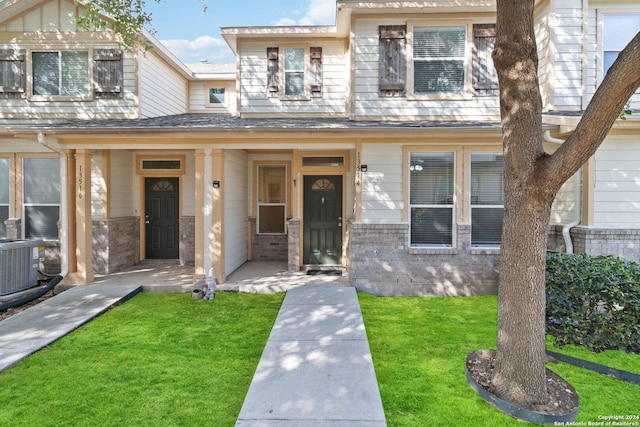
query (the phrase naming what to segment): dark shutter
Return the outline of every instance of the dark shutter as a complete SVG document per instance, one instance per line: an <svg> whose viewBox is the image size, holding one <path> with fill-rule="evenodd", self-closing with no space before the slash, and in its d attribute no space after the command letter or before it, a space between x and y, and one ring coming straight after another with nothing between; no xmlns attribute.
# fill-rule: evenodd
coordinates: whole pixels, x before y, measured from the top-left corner
<svg viewBox="0 0 640 427"><path fill-rule="evenodd" d="M96 99L115 99L122 98L123 94L122 86L123 84L123 54L122 50L116 49L95 49L93 54L94 66L93 76L94 86L94 95Z"/></svg>
<svg viewBox="0 0 640 427"><path fill-rule="evenodd" d="M25 50L11 49L0 49L0 99L18 99L26 97L26 73Z"/></svg>
<svg viewBox="0 0 640 427"><path fill-rule="evenodd" d="M267 97L279 97L279 78L278 47L267 48Z"/></svg>
<svg viewBox="0 0 640 427"><path fill-rule="evenodd" d="M310 89L312 98L322 98L322 82L323 78L322 61L322 47L310 47L310 68L311 72L310 77Z"/></svg>
<svg viewBox="0 0 640 427"><path fill-rule="evenodd" d="M473 86L478 96L499 96L499 91L498 80L492 58L492 53L495 43L495 24L475 24L473 27L474 49L473 62Z"/></svg>
<svg viewBox="0 0 640 427"><path fill-rule="evenodd" d="M379 92L380 96L406 96L406 25L387 25L379 27Z"/></svg>

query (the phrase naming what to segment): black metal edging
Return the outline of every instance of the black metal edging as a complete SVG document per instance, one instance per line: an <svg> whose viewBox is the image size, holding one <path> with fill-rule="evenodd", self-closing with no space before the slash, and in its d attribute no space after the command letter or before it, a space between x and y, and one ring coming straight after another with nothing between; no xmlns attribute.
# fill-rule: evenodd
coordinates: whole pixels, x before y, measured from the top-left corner
<svg viewBox="0 0 640 427"><path fill-rule="evenodd" d="M501 411L514 418L536 424L553 425L557 425L572 422L578 417L579 411L579 402L577 408L570 412L562 414L550 414L529 410L512 404L498 397L486 389L476 381L467 367L469 360L475 356L478 351L468 354L465 364L465 376L468 383L475 392L488 403ZM555 377L561 379L558 375L546 368L546 373ZM579 398L577 393L571 385L567 384L570 390Z"/></svg>
<svg viewBox="0 0 640 427"><path fill-rule="evenodd" d="M586 369L620 380L640 385L640 375L599 364L581 359L546 350L546 354L562 362Z"/></svg>

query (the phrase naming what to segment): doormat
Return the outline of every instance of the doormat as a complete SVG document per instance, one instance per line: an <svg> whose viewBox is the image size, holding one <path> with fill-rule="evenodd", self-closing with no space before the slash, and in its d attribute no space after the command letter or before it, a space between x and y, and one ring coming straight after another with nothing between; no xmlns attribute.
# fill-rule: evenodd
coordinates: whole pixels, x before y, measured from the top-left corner
<svg viewBox="0 0 640 427"><path fill-rule="evenodd" d="M342 276L342 271L338 270L319 270L315 269L317 270L308 270L305 275L321 275L338 276Z"/></svg>

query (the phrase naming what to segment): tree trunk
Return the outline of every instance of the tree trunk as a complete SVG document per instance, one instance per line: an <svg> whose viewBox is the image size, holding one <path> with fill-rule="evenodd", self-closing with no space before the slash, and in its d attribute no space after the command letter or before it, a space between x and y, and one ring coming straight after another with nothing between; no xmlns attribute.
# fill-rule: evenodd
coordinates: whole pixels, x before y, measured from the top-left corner
<svg viewBox="0 0 640 427"><path fill-rule="evenodd" d="M537 52L533 24L533 0L499 1L498 5L496 46L493 55L501 90L501 110L505 161L504 176L504 213L499 284L498 323L496 362L492 383L498 396L521 407L528 408L537 403L547 403L545 364L545 260L550 209L554 196L539 178L539 165L546 157L542 142L542 103L537 75Z"/></svg>

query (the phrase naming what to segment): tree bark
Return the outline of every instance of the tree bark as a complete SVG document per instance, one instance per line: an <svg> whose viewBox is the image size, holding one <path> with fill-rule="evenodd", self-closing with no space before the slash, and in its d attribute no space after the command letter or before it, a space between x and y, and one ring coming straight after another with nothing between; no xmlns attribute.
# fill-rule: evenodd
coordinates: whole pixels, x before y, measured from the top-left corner
<svg viewBox="0 0 640 427"><path fill-rule="evenodd" d="M533 18L534 0L497 0L497 36L493 57L499 80L504 159L504 213L500 268L496 359L492 383L498 396L525 409L547 402L545 365L546 355L545 311L546 307L545 282L546 252L551 205L561 185L581 167L601 144L625 104L640 84L640 33L620 55L596 93L574 133L552 156L544 152L542 136L542 105L538 80L538 63Z"/></svg>

